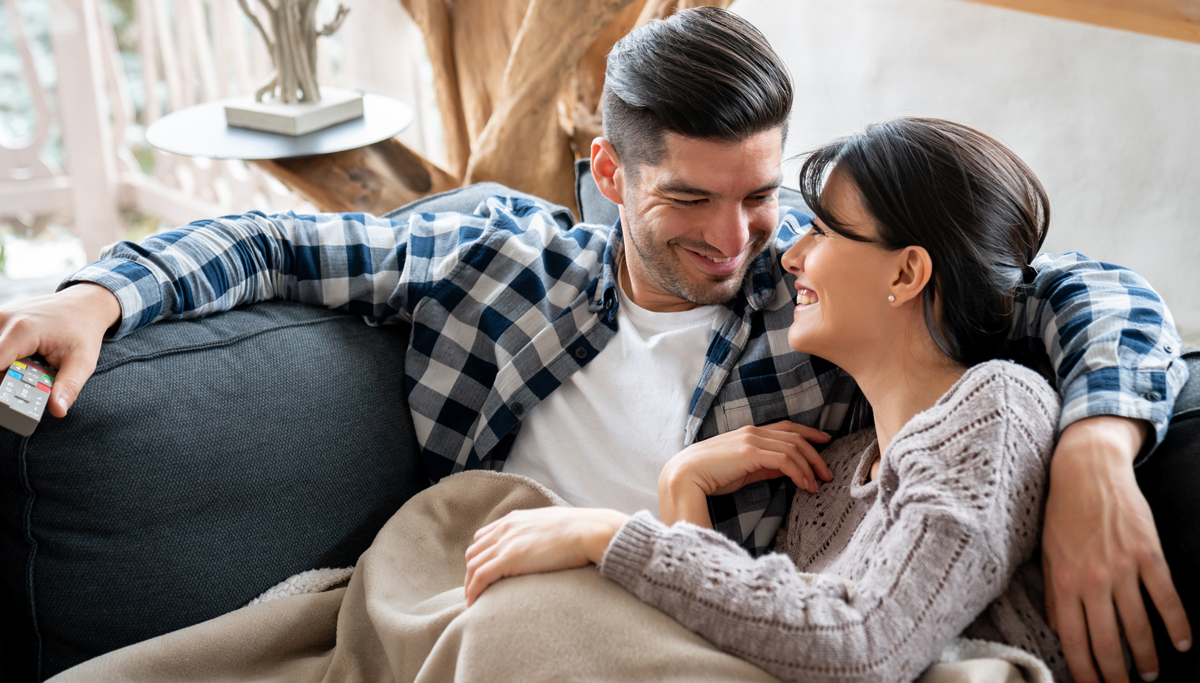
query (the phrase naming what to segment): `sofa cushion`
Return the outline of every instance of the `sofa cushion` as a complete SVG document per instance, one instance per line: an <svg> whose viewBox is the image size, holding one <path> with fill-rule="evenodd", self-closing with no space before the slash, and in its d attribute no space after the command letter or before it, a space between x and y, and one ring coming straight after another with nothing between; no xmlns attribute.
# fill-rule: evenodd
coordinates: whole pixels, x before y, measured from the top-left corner
<svg viewBox="0 0 1200 683"><path fill-rule="evenodd" d="M380 527L406 499L427 485L405 400L404 356L408 326L371 328L357 317L288 302L269 302L200 320L160 323L103 347L98 368L67 419L46 418L27 440L0 429L0 681L40 680L85 659L234 610L289 575L316 567L353 565ZM471 212L490 194L519 194L496 183L483 183L424 198L389 214L402 219L415 211ZM565 228L574 223L569 210L523 195L546 206Z"/></svg>
<svg viewBox="0 0 1200 683"><path fill-rule="evenodd" d="M601 194L591 174L590 167L590 159L578 159L575 164L576 180L576 198L579 209L581 222L606 225L613 225L619 217L618 206ZM784 207L794 207L809 212L800 191L782 186L779 191L779 203L782 211Z"/></svg>
<svg viewBox="0 0 1200 683"><path fill-rule="evenodd" d="M1175 585L1195 632L1200 624L1200 586L1195 579L1200 573L1200 499L1196 492L1200 479L1200 350L1184 354L1191 377L1177 398L1168 435L1155 451L1136 471L1138 482L1155 518L1165 558L1170 568ZM1200 647L1193 647L1189 653L1177 653L1155 609L1149 609L1150 616L1160 660L1160 681L1200 681Z"/></svg>
<svg viewBox="0 0 1200 683"><path fill-rule="evenodd" d="M313 568L351 566L386 520L412 495L427 485L405 400L404 356L408 327L370 328L358 317L287 302L270 302L197 321L163 322L103 347L98 368L66 419L45 418L31 438L0 432L0 587L4 600L0 625L7 681L38 680L104 652L220 615L238 607L290 575Z"/></svg>

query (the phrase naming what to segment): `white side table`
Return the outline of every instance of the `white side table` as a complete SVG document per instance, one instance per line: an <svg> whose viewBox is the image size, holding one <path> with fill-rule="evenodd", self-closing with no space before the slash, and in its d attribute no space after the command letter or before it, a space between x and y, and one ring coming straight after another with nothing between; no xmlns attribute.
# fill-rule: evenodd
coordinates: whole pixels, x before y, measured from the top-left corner
<svg viewBox="0 0 1200 683"><path fill-rule="evenodd" d="M324 212L361 212L380 215L424 196L459 187L460 181L393 138L414 121L413 109L396 99L365 93L363 117L297 137L226 126L222 101L205 103L173 112L152 123L145 134L148 142L155 147L175 154L222 159L240 159L252 162Z"/></svg>
<svg viewBox="0 0 1200 683"><path fill-rule="evenodd" d="M272 160L334 153L366 146L393 137L411 124L414 119L412 108L400 101L379 95L364 94L364 117L300 136L292 136L226 126L224 109L225 100L203 103L172 112L153 122L146 130L147 142L158 149L180 155L219 159Z"/></svg>

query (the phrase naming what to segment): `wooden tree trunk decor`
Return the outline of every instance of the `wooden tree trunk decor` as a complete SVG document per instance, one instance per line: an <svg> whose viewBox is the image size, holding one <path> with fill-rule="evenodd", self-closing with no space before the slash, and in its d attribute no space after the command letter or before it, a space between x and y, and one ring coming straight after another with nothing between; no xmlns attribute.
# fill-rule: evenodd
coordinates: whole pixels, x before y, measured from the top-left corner
<svg viewBox="0 0 1200 683"><path fill-rule="evenodd" d="M316 26L317 0L264 0L259 0L267 15L271 28L270 34L245 0L238 0L239 6L249 18L265 42L273 64L273 72L266 82L256 90L255 99L260 102L267 98L285 104L320 102L321 96L316 75L316 44L318 37L332 35L341 25L350 10L339 4L334 19L319 30Z"/></svg>
<svg viewBox="0 0 1200 683"><path fill-rule="evenodd" d="M381 215L405 202L460 185L491 180L572 208L576 213L573 160L590 155L590 141L602 132L600 104L607 52L629 30L682 9L703 5L727 8L730 0L399 0L423 33L431 65L449 168L443 171L394 139L352 152L262 163L263 167L325 211L364 211Z"/></svg>

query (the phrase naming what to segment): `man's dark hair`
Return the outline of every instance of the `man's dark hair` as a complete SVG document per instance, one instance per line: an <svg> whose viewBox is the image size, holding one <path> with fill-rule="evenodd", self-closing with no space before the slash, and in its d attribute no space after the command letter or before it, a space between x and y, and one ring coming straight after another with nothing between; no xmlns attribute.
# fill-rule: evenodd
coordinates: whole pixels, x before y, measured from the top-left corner
<svg viewBox="0 0 1200 683"><path fill-rule="evenodd" d="M915 245L927 249L933 264L932 278L923 293L926 325L943 354L967 366L1000 357L1013 319L1015 293L1033 281L1032 262L1045 239L1050 217L1048 195L1032 170L1010 150L992 138L965 125L939 119L903 118L869 126L863 133L836 140L811 153L801 169L800 186L805 202L830 229L849 239L875 242L892 251ZM873 240L849 231L840 218L821 202L821 192L831 173L840 173L854 184L866 211L874 220L878 238Z"/></svg>
<svg viewBox="0 0 1200 683"><path fill-rule="evenodd" d="M602 100L604 136L612 143L621 162L633 173L641 163L659 164L665 153L665 131L692 138L739 142L755 134L780 126L784 131L794 96L786 66L757 29L731 12L704 6L681 11L636 29L616 43L608 55Z"/></svg>

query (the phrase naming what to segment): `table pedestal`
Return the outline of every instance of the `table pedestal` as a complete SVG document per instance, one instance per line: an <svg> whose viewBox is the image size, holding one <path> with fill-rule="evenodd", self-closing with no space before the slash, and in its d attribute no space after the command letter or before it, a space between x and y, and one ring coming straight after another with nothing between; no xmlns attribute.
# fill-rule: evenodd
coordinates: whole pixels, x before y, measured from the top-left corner
<svg viewBox="0 0 1200 683"><path fill-rule="evenodd" d="M359 212L381 215L419 198L460 187L459 181L392 137L363 147L324 154L269 160L255 160L251 161L323 212Z"/></svg>

